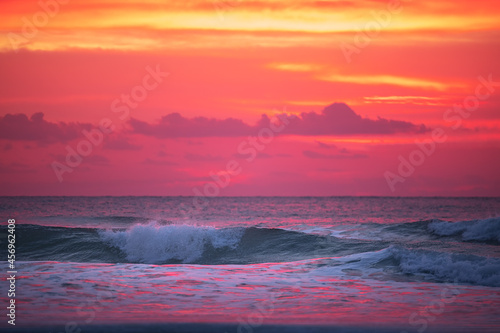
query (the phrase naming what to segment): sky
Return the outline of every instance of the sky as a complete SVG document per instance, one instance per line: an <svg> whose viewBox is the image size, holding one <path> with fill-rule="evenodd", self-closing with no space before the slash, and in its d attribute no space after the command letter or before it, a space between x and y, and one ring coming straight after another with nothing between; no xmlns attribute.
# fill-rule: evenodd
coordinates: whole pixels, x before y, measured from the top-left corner
<svg viewBox="0 0 500 333"><path fill-rule="evenodd" d="M245 0L122 1L6 0L0 1L0 195L113 195L294 196L500 196L500 5L499 1L431 0L339 0L335 1Z"/></svg>

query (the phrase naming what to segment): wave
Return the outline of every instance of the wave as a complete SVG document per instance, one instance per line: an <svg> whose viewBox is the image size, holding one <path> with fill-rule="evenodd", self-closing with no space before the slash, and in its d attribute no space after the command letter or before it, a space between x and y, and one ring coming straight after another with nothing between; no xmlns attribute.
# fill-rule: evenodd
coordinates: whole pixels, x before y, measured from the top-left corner
<svg viewBox="0 0 500 333"><path fill-rule="evenodd" d="M409 249L398 246L391 246L385 249L368 253L356 254L338 258L331 258L320 261L318 270L330 275L338 276L344 274L367 278L395 279L399 281L403 278L422 281L465 284L500 287L500 258L488 258L472 255L447 253L436 251Z"/></svg>
<svg viewBox="0 0 500 333"><path fill-rule="evenodd" d="M396 247L390 249L391 256L398 261L398 266L403 273L416 275L440 282L453 282L496 287L500 287L500 259L494 258L487 258L474 255L445 253L433 251L419 250L410 250L403 248Z"/></svg>
<svg viewBox="0 0 500 333"><path fill-rule="evenodd" d="M344 239L350 239L384 241L399 242L404 243L413 242L417 243L423 241L435 240L436 236L440 237L453 237L452 241L474 242L492 244L500 244L500 217L478 220L451 222L434 219L412 222L392 224L370 223L351 225L346 225L326 228L320 227L311 227L307 226L303 229L297 229L307 233L319 235L328 235Z"/></svg>
<svg viewBox="0 0 500 333"><path fill-rule="evenodd" d="M393 279L426 280L436 282L451 282L500 287L500 259L449 251L449 245L437 250L405 244L383 241L347 239L280 229L248 227L227 228L217 229L212 227L158 223L136 224L128 229L107 230L92 228L51 227L21 224L16 228L16 261L41 261L150 264L192 264L215 265L272 263L297 263L300 271L315 270L340 277L347 275L375 278L380 275ZM465 223L470 229L473 225L479 230L491 230L483 226L485 222ZM442 222L430 222L424 222L430 229L432 225L448 227ZM414 229L418 229L408 225L402 226L392 225L393 228ZM6 232L6 226L1 226L2 231Z"/></svg>
<svg viewBox="0 0 500 333"><path fill-rule="evenodd" d="M135 225L128 230L122 231L99 231L99 234L104 241L114 247L118 248L126 254L126 258L132 262L157 263L162 263L174 261L185 262L192 262L197 260L202 257L206 247L210 247L214 249L226 248L233 251L239 243L244 232L244 228L220 229L216 229L212 227L198 227L187 225L176 225L162 226L155 223L151 223L146 225Z"/></svg>
<svg viewBox="0 0 500 333"><path fill-rule="evenodd" d="M437 221L433 222L428 225L428 230L432 233L439 236L460 236L462 240L467 241L489 242L496 243L500 243L500 217L495 217L486 219L469 221L453 222Z"/></svg>
<svg viewBox="0 0 500 333"><path fill-rule="evenodd" d="M362 252L372 251L387 247L387 243L355 240L345 240L280 229L248 227L242 227L217 229L212 227L158 223L152 222L147 224L137 224L127 229L118 229L108 230L92 228L82 228L52 227L22 224L17 227L18 260L27 260L120 263L171 264L188 263L213 265L222 264L241 264L294 261L320 257L339 256Z"/></svg>

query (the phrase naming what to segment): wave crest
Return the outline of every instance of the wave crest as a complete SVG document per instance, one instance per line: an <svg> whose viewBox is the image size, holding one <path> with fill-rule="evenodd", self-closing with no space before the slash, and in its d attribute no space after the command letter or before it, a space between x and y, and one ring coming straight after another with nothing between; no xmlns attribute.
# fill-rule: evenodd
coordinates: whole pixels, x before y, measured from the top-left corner
<svg viewBox="0 0 500 333"><path fill-rule="evenodd" d="M472 255L443 253L439 252L422 250L411 250L397 247L393 247L389 249L392 256L397 259L399 263L399 267L403 273L423 276L443 282L455 282L496 287L500 287L500 260L495 258L488 258Z"/></svg>
<svg viewBox="0 0 500 333"><path fill-rule="evenodd" d="M467 241L472 241L493 242L500 243L500 217L479 220L455 222L449 222L439 221L433 222L428 225L428 230L434 234L440 236L461 236L462 240Z"/></svg>
<svg viewBox="0 0 500 333"><path fill-rule="evenodd" d="M183 263L191 263L202 257L207 245L217 249L226 247L232 249L236 248L244 232L244 228L216 229L212 227L201 227L186 225L159 225L155 222L144 225L135 225L127 230L122 231L100 230L99 234L103 241L114 247L118 248L126 254L127 259L133 262L152 263L162 263L173 260L177 260Z"/></svg>

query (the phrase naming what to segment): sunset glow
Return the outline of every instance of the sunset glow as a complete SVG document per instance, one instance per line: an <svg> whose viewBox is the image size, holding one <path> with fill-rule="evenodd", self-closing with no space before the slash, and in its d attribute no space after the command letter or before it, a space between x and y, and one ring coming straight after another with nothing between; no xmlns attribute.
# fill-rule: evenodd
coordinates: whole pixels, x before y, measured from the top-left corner
<svg viewBox="0 0 500 333"><path fill-rule="evenodd" d="M419 195L500 196L500 111L500 4L496 1L412 1L408 0L316 1L247 1L243 0L135 1L6 1L0 2L0 72L2 76L0 103L1 195L194 195L193 188L210 181L212 172L225 172L228 161L236 160L243 170L220 195ZM420 141L431 140L435 128L443 129L446 138L412 175L391 189L384 174L397 172L400 155L407 159ZM90 153L72 166L68 162L70 151L86 150L82 141L90 142ZM272 118L280 116L291 121L282 130L274 132ZM250 136L258 139L256 146L244 145ZM443 179L440 187L433 186L436 178ZM261 135L263 128L273 130Z"/></svg>

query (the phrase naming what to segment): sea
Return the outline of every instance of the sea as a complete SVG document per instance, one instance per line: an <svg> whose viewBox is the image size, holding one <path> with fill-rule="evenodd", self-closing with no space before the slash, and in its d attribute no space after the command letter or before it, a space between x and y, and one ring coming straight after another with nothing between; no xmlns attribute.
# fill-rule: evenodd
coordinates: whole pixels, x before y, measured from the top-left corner
<svg viewBox="0 0 500 333"><path fill-rule="evenodd" d="M0 332L208 332L234 333L249 332L500 332L500 198L320 197L0 197L0 248L2 263L0 287L1 310ZM11 299L15 300L15 326L8 308ZM15 260L7 261L9 243L14 245ZM14 281L15 297L10 294Z"/></svg>

